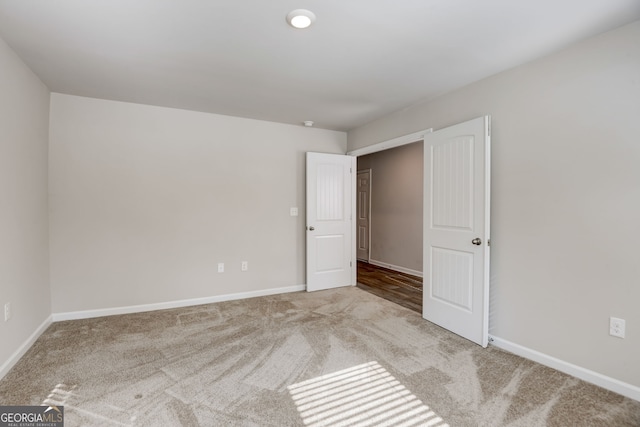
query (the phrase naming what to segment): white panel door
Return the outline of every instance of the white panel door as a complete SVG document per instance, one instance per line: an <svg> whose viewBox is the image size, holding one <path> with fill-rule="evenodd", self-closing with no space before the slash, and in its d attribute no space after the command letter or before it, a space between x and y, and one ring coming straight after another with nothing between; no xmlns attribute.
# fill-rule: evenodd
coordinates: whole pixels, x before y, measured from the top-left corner
<svg viewBox="0 0 640 427"><path fill-rule="evenodd" d="M484 347L488 344L489 263L490 153L490 117L486 116L424 135L425 164L424 233L424 275L423 314L424 318Z"/></svg>
<svg viewBox="0 0 640 427"><path fill-rule="evenodd" d="M357 219L356 223L357 231L357 259L369 262L370 252L370 218L371 202L370 198L371 188L371 170L357 171Z"/></svg>
<svg viewBox="0 0 640 427"><path fill-rule="evenodd" d="M352 238L354 201L352 198L354 185L353 174L356 158L352 156L318 153L307 153L306 190L307 196L306 205L307 227L307 291L312 291L352 285L353 281L355 245Z"/></svg>

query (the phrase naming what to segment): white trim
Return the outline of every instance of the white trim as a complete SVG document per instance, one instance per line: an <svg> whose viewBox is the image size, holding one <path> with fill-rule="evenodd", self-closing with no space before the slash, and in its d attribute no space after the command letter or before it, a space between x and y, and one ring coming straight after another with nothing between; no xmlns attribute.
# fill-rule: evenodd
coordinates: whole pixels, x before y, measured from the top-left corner
<svg viewBox="0 0 640 427"><path fill-rule="evenodd" d="M606 389L640 402L640 387L629 384L559 359L537 351L503 339L495 336L490 336L490 344L517 355L555 369Z"/></svg>
<svg viewBox="0 0 640 427"><path fill-rule="evenodd" d="M270 295L304 291L306 290L306 285L298 285L294 286L230 294L200 298L193 299L172 301L160 303L130 306L91 310L60 313L55 313L52 315L55 322L69 320L83 319L115 315L127 314L160 310L214 303L233 300L237 300Z"/></svg>
<svg viewBox="0 0 640 427"><path fill-rule="evenodd" d="M491 250L490 246L491 192L491 115L484 116L485 146L485 156L484 163L485 171L484 176L485 180L484 185L484 193L485 197L484 202L484 247L484 268L483 287L484 291L483 296L483 304L482 337L482 347L487 348L489 337L489 327L490 299L491 295L490 290L490 282Z"/></svg>
<svg viewBox="0 0 640 427"><path fill-rule="evenodd" d="M0 379L2 379L20 359L31 347L40 336L52 323L52 316L50 315L29 337L9 358L0 368Z"/></svg>
<svg viewBox="0 0 640 427"><path fill-rule="evenodd" d="M352 156L351 161L351 226L350 232L351 236L351 254L350 258L351 278L350 282L352 286L357 286L357 158Z"/></svg>
<svg viewBox="0 0 640 427"><path fill-rule="evenodd" d="M385 150L420 141L424 139L425 134L430 133L434 130L430 128L425 130L402 136L385 141L348 152L347 155L354 156L360 156Z"/></svg>
<svg viewBox="0 0 640 427"><path fill-rule="evenodd" d="M377 266L382 267L396 271L420 277L423 277L423 272L391 264L386 263L372 259L370 259L369 263Z"/></svg>

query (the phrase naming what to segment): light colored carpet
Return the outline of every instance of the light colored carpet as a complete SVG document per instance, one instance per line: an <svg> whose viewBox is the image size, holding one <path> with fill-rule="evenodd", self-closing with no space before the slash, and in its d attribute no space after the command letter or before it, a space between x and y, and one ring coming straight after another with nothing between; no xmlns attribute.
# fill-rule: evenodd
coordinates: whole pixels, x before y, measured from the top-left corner
<svg viewBox="0 0 640 427"><path fill-rule="evenodd" d="M180 426L323 426L327 425L396 426L640 426L640 403L494 348L483 349L423 320L418 314L353 287L313 293L296 293L145 313L54 323L0 383L0 405L55 403L65 405L66 426Z"/></svg>

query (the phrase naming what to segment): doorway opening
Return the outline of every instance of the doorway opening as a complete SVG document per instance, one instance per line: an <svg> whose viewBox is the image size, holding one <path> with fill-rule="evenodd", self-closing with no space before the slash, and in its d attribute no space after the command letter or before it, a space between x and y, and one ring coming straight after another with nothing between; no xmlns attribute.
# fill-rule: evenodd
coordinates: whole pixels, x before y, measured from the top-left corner
<svg viewBox="0 0 640 427"><path fill-rule="evenodd" d="M357 286L366 291L422 314L423 297L422 291L423 235L423 181L424 157L422 140L414 140L409 143L357 157L357 211L356 232L358 265L357 272Z"/></svg>

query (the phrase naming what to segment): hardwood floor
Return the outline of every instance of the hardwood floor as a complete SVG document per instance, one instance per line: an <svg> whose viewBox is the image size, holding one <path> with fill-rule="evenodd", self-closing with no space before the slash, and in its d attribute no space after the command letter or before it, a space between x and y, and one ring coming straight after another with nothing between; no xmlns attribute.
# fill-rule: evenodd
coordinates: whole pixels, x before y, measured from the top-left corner
<svg viewBox="0 0 640 427"><path fill-rule="evenodd" d="M360 261L358 261L357 282L357 286L362 289L375 295L393 302L422 314L422 278L404 273L399 272Z"/></svg>

